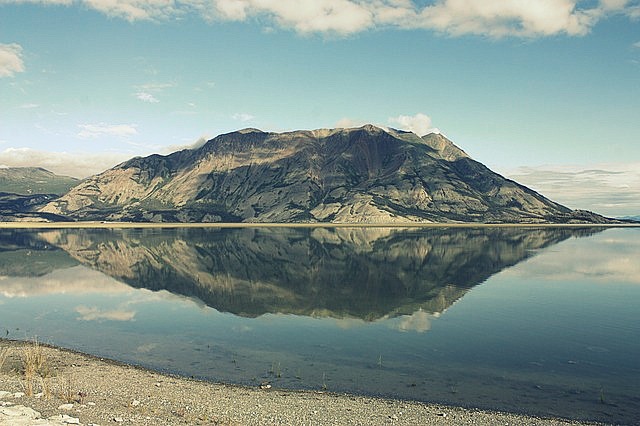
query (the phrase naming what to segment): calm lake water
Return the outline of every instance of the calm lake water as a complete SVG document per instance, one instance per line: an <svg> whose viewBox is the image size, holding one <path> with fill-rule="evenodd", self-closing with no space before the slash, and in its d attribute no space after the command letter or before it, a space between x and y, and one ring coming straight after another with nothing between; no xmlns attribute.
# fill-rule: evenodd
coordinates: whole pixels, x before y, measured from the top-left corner
<svg viewBox="0 0 640 426"><path fill-rule="evenodd" d="M386 396L467 406L640 425L640 229L551 228L431 229L202 229L36 230L0 230L0 335L15 339L32 339L152 368L212 380L255 386L267 381L277 388L314 389Z"/></svg>

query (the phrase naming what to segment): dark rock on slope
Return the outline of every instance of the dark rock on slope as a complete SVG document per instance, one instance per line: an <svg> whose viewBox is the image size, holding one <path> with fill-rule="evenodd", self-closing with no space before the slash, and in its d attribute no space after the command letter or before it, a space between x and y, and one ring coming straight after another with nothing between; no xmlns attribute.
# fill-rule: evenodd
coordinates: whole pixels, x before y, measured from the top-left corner
<svg viewBox="0 0 640 426"><path fill-rule="evenodd" d="M11 193L0 192L0 222L5 221L58 221L66 219L59 215L43 212L36 211L58 197L54 194L44 194L22 195Z"/></svg>

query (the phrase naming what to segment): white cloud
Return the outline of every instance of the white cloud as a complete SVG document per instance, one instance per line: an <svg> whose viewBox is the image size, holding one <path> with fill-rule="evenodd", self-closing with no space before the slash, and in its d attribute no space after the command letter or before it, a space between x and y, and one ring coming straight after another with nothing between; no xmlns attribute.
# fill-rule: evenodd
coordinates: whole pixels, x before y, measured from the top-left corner
<svg viewBox="0 0 640 426"><path fill-rule="evenodd" d="M22 56L22 47L17 44L0 44L0 78L7 77L13 77L17 73L24 72L25 68Z"/></svg>
<svg viewBox="0 0 640 426"><path fill-rule="evenodd" d="M602 9L607 10L620 10L626 7L629 2L629 0L600 0L600 5Z"/></svg>
<svg viewBox="0 0 640 426"><path fill-rule="evenodd" d="M601 20L613 14L621 14L633 19L640 17L640 6L628 0L601 0L597 3L573 0L435 0L428 2L413 0L185 0L178 2L171 0L3 0L10 2L28 2L44 4L77 4L97 10L111 17L118 17L129 21L148 20L166 20L180 17L189 13L196 13L211 21L245 21L258 19L266 28L271 29L275 26L296 31L301 34L313 33L347 35L372 29L388 27L435 30L450 35L477 34L492 37L516 36L521 37L534 37L564 34L572 36L584 35Z"/></svg>
<svg viewBox="0 0 640 426"><path fill-rule="evenodd" d="M577 2L572 0L538 0L534 2L523 0L441 0L421 11L420 15L421 27L434 29L453 35L473 34L486 35L493 37L514 36L548 36L557 34L578 35L585 35L603 14L605 10L602 6L590 9L576 9Z"/></svg>
<svg viewBox="0 0 640 426"><path fill-rule="evenodd" d="M19 106L20 109L34 109L39 107L40 106L39 104L31 103L26 103Z"/></svg>
<svg viewBox="0 0 640 426"><path fill-rule="evenodd" d="M139 92L135 94L135 97L139 100L149 103L158 103L159 101L158 99L154 97L155 96L151 94L146 92Z"/></svg>
<svg viewBox="0 0 640 426"><path fill-rule="evenodd" d="M177 145L170 145L162 149L161 152L163 155L167 155L177 151L180 151L186 149L194 150L199 148L206 144L211 138L208 136L202 136L195 141L188 143Z"/></svg>
<svg viewBox="0 0 640 426"><path fill-rule="evenodd" d="M175 2L171 0L83 0L78 3L80 3L97 10L109 16L122 18L129 21L148 20L166 19L180 15L180 10L176 8Z"/></svg>
<svg viewBox="0 0 640 426"><path fill-rule="evenodd" d="M612 164L600 164L588 166L563 165L553 166L525 167L502 172L506 176L537 191L548 198L574 209L584 209L608 216L615 216L640 215L640 163L616 163Z"/></svg>
<svg viewBox="0 0 640 426"><path fill-rule="evenodd" d="M331 32L341 34L348 34L364 30L373 26L374 22L376 7L370 3L348 0L325 0L321 1L313 0L215 0L214 2L218 16L224 19L241 21L253 16L266 16L281 27L293 29L300 33L320 33ZM381 5L386 2L379 1L374 3Z"/></svg>
<svg viewBox="0 0 640 426"><path fill-rule="evenodd" d="M8 148L0 152L0 164L12 167L42 167L57 174L83 178L106 170L130 158L130 154L118 153L86 153L48 152L35 150L28 148Z"/></svg>
<svg viewBox="0 0 640 426"><path fill-rule="evenodd" d="M73 4L75 0L2 0L0 3L9 3L28 4L26 3L39 4L49 6L69 6Z"/></svg>
<svg viewBox="0 0 640 426"><path fill-rule="evenodd" d="M136 86L135 85L136 88L142 90L140 91L153 92L159 92L169 88L176 86L172 83L157 83L153 82L155 83L148 83Z"/></svg>
<svg viewBox="0 0 640 426"><path fill-rule="evenodd" d="M123 124L113 125L102 123L96 124L79 124L80 131L77 136L84 139L101 137L104 136L109 136L122 138L126 138L137 134L136 126L131 124Z"/></svg>
<svg viewBox="0 0 640 426"><path fill-rule="evenodd" d="M396 126L401 130L405 130L410 131L420 136L423 136L430 133L439 133L438 129L432 127L432 121L430 117L422 113L418 113L412 116L401 115L397 117L389 118L389 122L392 126Z"/></svg>
<svg viewBox="0 0 640 426"><path fill-rule="evenodd" d="M640 48L640 41L639 41L635 43L634 42L633 47L638 48Z"/></svg>
<svg viewBox="0 0 640 426"><path fill-rule="evenodd" d="M242 121L240 122L245 122L253 120L255 118L253 115L245 113L237 113L232 116L232 118L235 120Z"/></svg>
<svg viewBox="0 0 640 426"><path fill-rule="evenodd" d="M364 121L360 120L356 120L348 118L343 118L337 121L335 125L336 128L354 128L361 127L367 124L369 124Z"/></svg>

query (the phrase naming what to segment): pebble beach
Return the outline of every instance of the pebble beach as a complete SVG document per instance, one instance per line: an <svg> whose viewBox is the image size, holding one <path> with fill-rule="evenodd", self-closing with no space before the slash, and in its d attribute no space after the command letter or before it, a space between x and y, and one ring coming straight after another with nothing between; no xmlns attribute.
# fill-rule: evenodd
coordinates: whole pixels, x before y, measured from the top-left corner
<svg viewBox="0 0 640 426"><path fill-rule="evenodd" d="M24 356L34 350L34 344L0 339L0 425L157 425L541 425L600 425L564 419L540 418L518 414L495 412L406 401L314 391L288 391L271 388L268 383L254 388L201 381L166 374L49 346L37 345L38 356L45 360L41 370L29 380L25 377Z"/></svg>

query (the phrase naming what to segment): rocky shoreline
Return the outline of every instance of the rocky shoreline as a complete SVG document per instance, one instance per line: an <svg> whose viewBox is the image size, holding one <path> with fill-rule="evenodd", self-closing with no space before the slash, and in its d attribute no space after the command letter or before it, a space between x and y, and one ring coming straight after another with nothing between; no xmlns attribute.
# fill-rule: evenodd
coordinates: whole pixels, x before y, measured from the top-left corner
<svg viewBox="0 0 640 426"><path fill-rule="evenodd" d="M601 423L589 423L558 419L545 419L515 414L451 407L415 402L319 392L276 390L267 385L254 388L205 382L160 373L67 350L17 341L0 340L0 425L134 425L397 425L596 425ZM33 356L34 347L42 364L29 381L25 375L25 357Z"/></svg>

